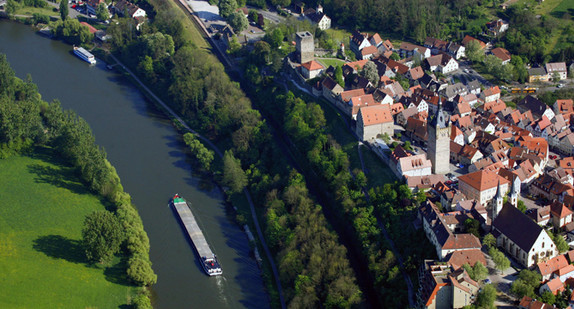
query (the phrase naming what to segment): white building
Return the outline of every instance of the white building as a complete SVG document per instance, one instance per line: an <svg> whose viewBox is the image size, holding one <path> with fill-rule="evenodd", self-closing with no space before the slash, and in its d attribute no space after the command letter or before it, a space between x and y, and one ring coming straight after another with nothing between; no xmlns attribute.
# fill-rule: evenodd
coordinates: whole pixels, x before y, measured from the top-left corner
<svg viewBox="0 0 574 309"><path fill-rule="evenodd" d="M497 245L505 251L517 261L525 267L529 268L541 262L555 257L558 253L557 249L552 240L545 230L537 224L515 207L507 203L503 207L492 224L493 230L493 234L497 239Z"/></svg>

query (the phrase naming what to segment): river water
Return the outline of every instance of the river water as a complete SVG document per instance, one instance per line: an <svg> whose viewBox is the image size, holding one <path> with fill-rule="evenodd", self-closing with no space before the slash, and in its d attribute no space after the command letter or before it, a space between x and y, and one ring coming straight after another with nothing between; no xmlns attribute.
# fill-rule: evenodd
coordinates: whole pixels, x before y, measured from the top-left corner
<svg viewBox="0 0 574 309"><path fill-rule="evenodd" d="M232 214L224 204L224 197L218 188L194 175L181 138L166 117L147 102L140 92L122 77L107 69L101 60L93 67L73 55L71 46L36 34L29 26L0 20L0 53L4 53L18 77L23 78L30 73L45 101L59 99L65 109L71 109L88 121L96 137L96 142L105 148L109 160L116 168L126 192L130 193L134 203L138 208L150 240L151 248L150 257L159 280L153 288L153 300L155 308L269 308L268 296L264 289L259 270L250 253L247 237L233 221ZM199 265L198 259L176 216L167 205L169 200L177 192L192 203L192 210L210 245L220 260L224 274L219 277L207 277Z"/></svg>

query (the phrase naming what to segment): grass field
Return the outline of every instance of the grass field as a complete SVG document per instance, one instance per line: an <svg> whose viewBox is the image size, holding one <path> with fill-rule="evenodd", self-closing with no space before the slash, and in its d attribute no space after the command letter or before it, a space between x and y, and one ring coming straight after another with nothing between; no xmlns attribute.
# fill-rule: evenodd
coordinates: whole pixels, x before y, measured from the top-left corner
<svg viewBox="0 0 574 309"><path fill-rule="evenodd" d="M562 17L563 14L568 12L571 16L574 12L574 1L570 0L563 0L551 11L551 15L555 16L556 17Z"/></svg>
<svg viewBox="0 0 574 309"><path fill-rule="evenodd" d="M152 5L158 10L163 10L168 11L172 18L177 19L182 23L184 29L182 32L185 37L187 41L191 41L196 46L200 48L210 50L211 46L209 45L195 25L182 9L178 5L178 0L163 1L157 0L151 0Z"/></svg>
<svg viewBox="0 0 574 309"><path fill-rule="evenodd" d="M345 61L337 59L329 59L315 58L316 60L325 66L325 68L329 68L327 67L332 66L336 68L337 66L341 66L342 67L345 63Z"/></svg>
<svg viewBox="0 0 574 309"><path fill-rule="evenodd" d="M14 14L19 15L32 15L35 13L37 13L48 16L56 16L60 17L59 12L55 12L53 11L53 7L51 5L47 5L47 6L43 8L29 7L21 7L16 10Z"/></svg>
<svg viewBox="0 0 574 309"><path fill-rule="evenodd" d="M132 288L124 284L123 271L117 267L103 268L89 266L86 262L80 242L83 220L88 213L105 208L97 196L90 194L82 184L78 182L72 171L52 158L50 151L42 150L37 155L16 157L0 160L0 231L0 308L117 308L128 303Z"/></svg>

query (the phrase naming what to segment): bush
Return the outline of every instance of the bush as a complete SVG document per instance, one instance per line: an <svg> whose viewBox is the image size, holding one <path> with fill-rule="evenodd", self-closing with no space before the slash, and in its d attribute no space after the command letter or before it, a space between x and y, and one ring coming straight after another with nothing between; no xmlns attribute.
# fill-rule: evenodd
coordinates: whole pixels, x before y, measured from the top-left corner
<svg viewBox="0 0 574 309"><path fill-rule="evenodd" d="M142 286L147 286L155 284L157 281L157 276L152 270L150 261L140 256L135 256L129 259L128 265L127 274L130 279L136 284Z"/></svg>
<svg viewBox="0 0 574 309"><path fill-rule="evenodd" d="M153 308L151 304L151 302L148 296L144 293L139 293L133 300L133 305L135 309L151 309Z"/></svg>

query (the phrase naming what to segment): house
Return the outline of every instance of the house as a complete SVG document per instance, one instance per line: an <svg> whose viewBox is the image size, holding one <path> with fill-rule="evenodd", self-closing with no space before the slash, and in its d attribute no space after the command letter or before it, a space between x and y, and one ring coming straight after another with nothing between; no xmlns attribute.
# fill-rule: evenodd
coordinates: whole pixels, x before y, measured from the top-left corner
<svg viewBox="0 0 574 309"><path fill-rule="evenodd" d="M567 207L562 202L554 201L550 206L550 210L552 217L552 222L555 228L561 228L568 224L568 223L572 222L573 216L573 212Z"/></svg>
<svg viewBox="0 0 574 309"><path fill-rule="evenodd" d="M553 279L542 285L539 290L539 293L542 294L547 291L551 292L552 294L557 295L565 290L565 288L564 283L560 280L561 279L557 277Z"/></svg>
<svg viewBox="0 0 574 309"><path fill-rule="evenodd" d="M457 70L459 68L459 64L458 63L454 58L447 54L442 54L441 63L439 67L439 71L443 74L447 74Z"/></svg>
<svg viewBox="0 0 574 309"><path fill-rule="evenodd" d="M498 47L491 50L491 54L495 56L501 60L502 65L506 65L506 64L510 63L511 57L511 55L509 51L503 48Z"/></svg>
<svg viewBox="0 0 574 309"><path fill-rule="evenodd" d="M528 69L529 77L529 83L532 83L540 81L541 82L548 82L551 77L546 71L544 67L534 67L536 68L532 68Z"/></svg>
<svg viewBox="0 0 574 309"><path fill-rule="evenodd" d="M323 65L316 61L312 60L312 61L307 62L300 65L301 69L301 73L304 78L306 79L310 79L315 77L321 74L324 69L325 69Z"/></svg>
<svg viewBox="0 0 574 309"><path fill-rule="evenodd" d="M316 24L319 29L324 30L331 28L331 20L323 11L323 7L319 4L316 9L309 9L304 12L304 16L314 24Z"/></svg>
<svg viewBox="0 0 574 309"><path fill-rule="evenodd" d="M574 101L571 99L567 99L563 100L556 100L556 101L553 106L554 113L557 115L560 114L565 115L569 114L574 113Z"/></svg>
<svg viewBox="0 0 574 309"><path fill-rule="evenodd" d="M354 31L350 38L350 48L357 56L357 58L361 59L359 56L362 49L371 45L368 39L368 35L364 33L361 33L357 31Z"/></svg>
<svg viewBox="0 0 574 309"><path fill-rule="evenodd" d="M423 224L423 228L428 239L434 245L437 252L437 255L441 260L451 253L457 251L475 249L480 250L482 247L477 237L471 234L454 234L447 226L437 207L432 202L428 201L419 208L419 218Z"/></svg>
<svg viewBox="0 0 574 309"><path fill-rule="evenodd" d="M550 206L543 206L545 207L534 208L533 211L528 214L529 217L533 220L539 225L542 226L546 226L550 221L551 216L550 215Z"/></svg>
<svg viewBox="0 0 574 309"><path fill-rule="evenodd" d="M556 63L547 63L545 67L546 67L546 71L548 75L548 78L550 78L554 79L555 74L558 78L558 80L563 80L567 78L567 73L568 73L567 69L566 64L565 62L558 62Z"/></svg>
<svg viewBox="0 0 574 309"><path fill-rule="evenodd" d="M427 191L439 183L445 181L445 175L428 175L426 176L413 176L406 178L407 184L410 190L416 192L421 191Z"/></svg>
<svg viewBox="0 0 574 309"><path fill-rule="evenodd" d="M146 12L142 9L140 8L136 5L125 0L121 0L117 2L116 2L114 6L114 9L117 14L124 17L124 13L127 12L128 16L132 18L138 19L139 18L145 18L146 16Z"/></svg>
<svg viewBox="0 0 574 309"><path fill-rule="evenodd" d="M552 240L546 231L515 207L507 203L498 214L492 225L494 231L493 234L497 240L497 245L505 251L523 266L529 268L539 263L555 257L558 253Z"/></svg>
<svg viewBox="0 0 574 309"><path fill-rule="evenodd" d="M427 67L429 71L434 72L439 71L439 66L441 65L442 59L442 55L435 55L425 59L426 67Z"/></svg>
<svg viewBox="0 0 574 309"><path fill-rule="evenodd" d="M399 53L402 58L405 58L414 57L420 60L427 58L431 56L431 52L430 49L417 45L406 42L402 42L400 46Z"/></svg>
<svg viewBox="0 0 574 309"><path fill-rule="evenodd" d="M553 306L531 298L527 296L524 296L520 301L518 308L521 309L555 309L555 307Z"/></svg>
<svg viewBox="0 0 574 309"><path fill-rule="evenodd" d="M360 139L364 141L376 139L377 135L382 135L386 134L391 137L394 133L394 123L389 106L387 105L376 105L372 106L366 106L359 109L357 117L356 132Z"/></svg>
<svg viewBox="0 0 574 309"><path fill-rule="evenodd" d="M542 278L542 282L549 280L553 274L558 273L559 270L565 267L569 264L565 256L563 255L559 255L544 262L537 263L537 271L541 274Z"/></svg>
<svg viewBox="0 0 574 309"><path fill-rule="evenodd" d="M486 103L495 101L500 99L501 93L501 92L498 86L493 86L495 87L488 88L483 91L480 95L480 96Z"/></svg>
<svg viewBox="0 0 574 309"><path fill-rule="evenodd" d="M361 49L360 53L361 57L357 57L361 60L367 60L371 59L377 55L379 51L378 51L377 47L371 45Z"/></svg>
<svg viewBox="0 0 574 309"><path fill-rule="evenodd" d="M473 94L478 95L481 93L481 86L478 80L473 80L467 83L467 85L468 91Z"/></svg>
<svg viewBox="0 0 574 309"><path fill-rule="evenodd" d="M426 158L426 154L421 154L417 155L404 157L399 159L396 167L398 174L403 177L422 176L427 176L432 174L431 167L432 169L432 165L431 161Z"/></svg>
<svg viewBox="0 0 574 309"><path fill-rule="evenodd" d="M480 263L486 266L486 260L484 254L481 250L475 249L467 250L456 251L446 256L445 261L450 265L456 270L460 268L465 264L469 264L472 268L476 263Z"/></svg>
<svg viewBox="0 0 574 309"><path fill-rule="evenodd" d="M544 103L531 95L527 95L524 99L520 100L517 105L517 108L523 113L530 111L535 120L541 119L544 114L549 120L553 119L555 115L552 109Z"/></svg>
<svg viewBox="0 0 574 309"><path fill-rule="evenodd" d="M322 92L324 97L329 101L334 104L336 104L339 95L344 89L334 80L330 77L327 77L323 80L322 85Z"/></svg>
<svg viewBox="0 0 574 309"><path fill-rule="evenodd" d="M406 77L413 81L415 81L423 77L424 75L425 74L423 69L419 66L412 68L407 72Z"/></svg>
<svg viewBox="0 0 574 309"><path fill-rule="evenodd" d="M465 57L465 47L462 45L457 44L453 42L452 42L448 45L448 49L447 50L449 54L457 60L463 57Z"/></svg>
<svg viewBox="0 0 574 309"><path fill-rule="evenodd" d="M482 170L475 172L466 174L458 177L459 183L459 190L469 199L474 199L484 206L488 205L495 196L499 185L502 191L501 194L505 195L510 190L509 186L510 182L506 179L493 172Z"/></svg>
<svg viewBox="0 0 574 309"><path fill-rule="evenodd" d="M467 46L469 42L474 41L478 42L480 46L480 49L482 49L486 48L486 43L483 42L475 38L468 35L467 35L463 38L462 43L462 45L466 46L464 47L469 47Z"/></svg>
<svg viewBox="0 0 574 309"><path fill-rule="evenodd" d="M458 95L464 96L464 95L468 94L468 90L466 86L465 85L459 82L451 85L448 85L443 92L440 93L448 100L451 101Z"/></svg>
<svg viewBox="0 0 574 309"><path fill-rule="evenodd" d="M505 21L501 19L497 19L499 20L488 22L486 25L488 34L498 37L501 34L507 30L508 30L509 26L508 22Z"/></svg>
<svg viewBox="0 0 574 309"><path fill-rule="evenodd" d="M86 5L87 13L91 15L96 15L96 11L98 6L103 3L104 5L106 1L102 0L88 0L87 2L86 0Z"/></svg>
<svg viewBox="0 0 574 309"><path fill-rule="evenodd" d="M479 284L470 278L464 269L460 269L454 270L449 266L443 263L439 263L425 259L424 267L419 275L420 280L419 284L420 288L417 297L419 301L417 308L461 308L472 304L479 290Z"/></svg>

